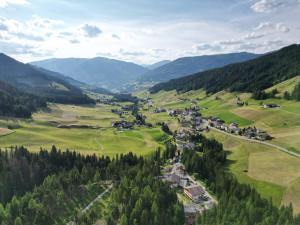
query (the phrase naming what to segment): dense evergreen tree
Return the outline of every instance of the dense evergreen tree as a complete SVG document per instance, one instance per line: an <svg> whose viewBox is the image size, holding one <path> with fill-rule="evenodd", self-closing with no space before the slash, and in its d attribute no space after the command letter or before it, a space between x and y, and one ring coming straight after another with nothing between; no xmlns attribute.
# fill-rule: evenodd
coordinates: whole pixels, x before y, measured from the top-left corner
<svg viewBox="0 0 300 225"><path fill-rule="evenodd" d="M144 164L130 169L127 174L113 192L110 204L110 214L107 219L107 224L142 225L148 224L155 225L167 224L170 225L184 225L184 217L183 206L177 201L177 197L175 191L171 190L168 186L156 178L160 173L160 158L159 153L157 153L151 160L147 160Z"/></svg>
<svg viewBox="0 0 300 225"><path fill-rule="evenodd" d="M36 111L37 109L42 108L47 106L46 101L46 99L45 99L28 94L23 93L17 90L11 86L5 83L0 81L0 116L7 116L12 117L27 118L31 117L31 113Z"/></svg>
<svg viewBox="0 0 300 225"><path fill-rule="evenodd" d="M298 83L295 87L291 95L291 98L297 101L300 101L300 83Z"/></svg>
<svg viewBox="0 0 300 225"><path fill-rule="evenodd" d="M184 92L192 90L205 89L209 93L215 93L222 90L246 92L256 92L261 91L283 81L296 76L300 73L300 45L292 45L275 52L270 53L249 61L241 63L233 64L221 68L210 70L181 78L172 80L168 82L157 84L149 90L152 92L157 92L161 90L176 90L179 92Z"/></svg>

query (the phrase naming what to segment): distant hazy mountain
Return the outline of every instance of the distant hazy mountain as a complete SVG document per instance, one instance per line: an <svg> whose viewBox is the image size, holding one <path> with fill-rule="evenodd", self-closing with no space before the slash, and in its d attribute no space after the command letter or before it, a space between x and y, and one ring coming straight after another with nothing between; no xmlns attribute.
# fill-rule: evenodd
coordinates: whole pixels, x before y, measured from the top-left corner
<svg viewBox="0 0 300 225"><path fill-rule="evenodd" d="M39 70L30 65L19 62L12 58L4 54L0 53L0 80L7 83L20 91L36 95L36 96L45 97L49 100L58 102L79 103L87 103L91 101L84 95L80 89L72 85L66 81Z"/></svg>
<svg viewBox="0 0 300 225"><path fill-rule="evenodd" d="M171 62L170 60L162 60L164 61L160 61L156 63L148 65L146 65L144 66L150 70L152 70L167 64Z"/></svg>
<svg viewBox="0 0 300 225"><path fill-rule="evenodd" d="M50 59L41 61L33 62L30 64L63 74L72 78L79 81L84 82L88 84L100 87L106 87L111 89L118 88L122 86L126 83L133 80L140 78L142 74L149 70L145 68L136 64L117 60L100 57L88 59L84 58L76 58L54 59Z"/></svg>
<svg viewBox="0 0 300 225"><path fill-rule="evenodd" d="M86 91L91 91L102 94L112 94L111 92L106 89L103 88L90 85L87 84L83 82L81 82L70 77L64 75L60 73L55 72L39 67L31 65L34 67L34 68L44 73L57 78L65 81L74 86Z"/></svg>
<svg viewBox="0 0 300 225"><path fill-rule="evenodd" d="M215 55L200 56L192 57L188 57L180 58L176 60L154 69L147 72L142 76L141 81L148 81L159 82L166 81L177 78L203 71L224 66L229 64L241 62L256 58L260 55L249 53L243 52L241 53L235 53Z"/></svg>
<svg viewBox="0 0 300 225"><path fill-rule="evenodd" d="M244 92L251 92L256 93L296 76L300 74L300 45L292 45L262 56L255 59L244 62L228 65L221 68L214 69L176 79L163 83L158 84L151 88L151 92L157 92L161 90L176 90L179 92L183 92L200 89L204 89L209 93L215 93L222 90L226 90Z"/></svg>

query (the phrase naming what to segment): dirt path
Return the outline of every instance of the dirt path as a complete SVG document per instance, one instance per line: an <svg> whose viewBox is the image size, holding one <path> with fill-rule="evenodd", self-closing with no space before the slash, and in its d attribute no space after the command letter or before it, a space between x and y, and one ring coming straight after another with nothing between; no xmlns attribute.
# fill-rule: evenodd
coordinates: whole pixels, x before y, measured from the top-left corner
<svg viewBox="0 0 300 225"><path fill-rule="evenodd" d="M105 191L100 194L92 201L83 209L82 208L82 212L81 210L82 214L84 214L92 208L95 203L104 197L104 195L111 191L112 187L113 189L113 184L111 184ZM71 221L66 224L67 225L76 225L76 223L72 221Z"/></svg>

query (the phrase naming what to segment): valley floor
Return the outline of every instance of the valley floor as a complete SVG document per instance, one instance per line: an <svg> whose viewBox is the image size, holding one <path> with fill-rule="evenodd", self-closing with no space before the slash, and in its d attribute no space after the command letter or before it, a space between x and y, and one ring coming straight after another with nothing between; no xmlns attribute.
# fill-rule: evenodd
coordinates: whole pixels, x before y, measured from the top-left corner
<svg viewBox="0 0 300 225"><path fill-rule="evenodd" d="M4 148L12 146L22 145L33 151L39 151L40 147L50 149L52 145L56 145L60 149L67 149L79 151L85 154L108 155L113 157L117 154L132 152L141 155L146 155L154 151L159 147L163 147L163 143L167 136L162 132L160 128L155 128L151 129L142 127L137 127L131 130L118 130L112 127L112 122L120 120L119 116L110 112L113 106L105 105L98 105L94 107L52 104L49 111L35 113L32 120L0 119L0 127L14 127L13 131L8 129L1 129L0 138L0 147ZM87 125L96 128L75 128L69 129L56 127L61 124L66 125L70 124L83 125Z"/></svg>
<svg viewBox="0 0 300 225"><path fill-rule="evenodd" d="M153 128L137 127L131 130L118 130L112 127L112 122L120 120L119 116L111 112L116 106L100 104L93 107L89 106L81 106L50 104L50 110L34 113L32 120L21 120L0 118L0 148L18 145L22 145L33 151L37 151L41 148L49 148L54 144L60 149L67 149L79 151L85 154L92 154L114 156L122 153L131 152L141 155L148 155L159 147L163 147L165 141L169 138L158 125ZM173 92L160 92L154 95L150 95L144 92L137 94L141 97L151 97L153 107L145 104L142 113L147 117L146 121L154 125L160 122L166 122L172 131L177 130L180 126L176 118L168 116L167 112L154 113L155 108L175 109L189 107L195 103L201 108L200 112L205 116L217 116L226 121L226 123L237 122L240 127L255 126L268 132L275 138L269 142L300 154L300 102L271 99L263 103L277 103L281 107L274 109L265 109L261 106L261 102L250 98L250 94L221 92L207 97L203 91L193 91L182 94ZM300 188L300 158L284 153L273 147L249 142L214 131L210 131L206 136L215 138L222 143L229 154L230 163L229 168L237 177L240 182L248 183L257 189L259 193L266 198L271 198L276 205L293 203L295 212L300 213L300 204L299 200ZM68 129L56 127L59 125L71 125L69 124L88 125L90 128L76 128ZM248 102L247 106L240 107L236 104L237 98ZM133 120L132 115L128 114L125 119Z"/></svg>

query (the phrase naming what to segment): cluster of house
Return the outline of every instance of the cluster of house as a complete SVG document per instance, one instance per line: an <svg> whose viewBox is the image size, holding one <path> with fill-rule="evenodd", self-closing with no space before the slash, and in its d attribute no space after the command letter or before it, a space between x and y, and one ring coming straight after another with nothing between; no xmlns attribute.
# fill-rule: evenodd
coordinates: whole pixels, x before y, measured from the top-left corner
<svg viewBox="0 0 300 225"><path fill-rule="evenodd" d="M237 123L230 123L229 125L225 124L225 121L217 117L211 117L207 119L210 126L226 132L238 135L244 136L250 139L254 139L262 141L270 140L271 138L271 136L266 132L256 128L257 127L239 128Z"/></svg>
<svg viewBox="0 0 300 225"><path fill-rule="evenodd" d="M229 133L240 134L241 129L239 128L237 123L230 123L229 125L225 124L225 121L217 117L209 117L208 120L209 125L218 129L225 131Z"/></svg>
<svg viewBox="0 0 300 225"><path fill-rule="evenodd" d="M122 120L120 121L116 121L112 123L112 127L119 129L132 129L134 127L135 123L134 122L124 121L126 120Z"/></svg>
<svg viewBox="0 0 300 225"><path fill-rule="evenodd" d="M170 187L173 188L182 188L184 193L186 197L190 199L194 202L197 203L201 202L206 201L208 200L208 196L206 194L205 190L194 181L190 178L190 177L185 171L184 166L180 163L175 163L172 169L169 173L165 173L161 178L163 181L169 183Z"/></svg>
<svg viewBox="0 0 300 225"><path fill-rule="evenodd" d="M254 139L262 141L270 140L273 138L266 132L261 130L256 128L257 127L249 127L247 128L243 128L242 131L242 135L250 139Z"/></svg>
<svg viewBox="0 0 300 225"><path fill-rule="evenodd" d="M186 219L186 224L192 224L194 223L197 216L203 211L203 206L202 208L201 203L209 201L209 197L204 189L193 180L191 178L185 171L184 166L180 163L175 163L172 168L171 171L167 171L162 177L160 177L163 181L168 183L169 184L171 188L180 188L183 190L183 194L189 199L192 201L192 204L188 204L184 206L185 215Z"/></svg>
<svg viewBox="0 0 300 225"><path fill-rule="evenodd" d="M195 148L195 144L190 140L191 135L191 131L190 129L186 129L182 128L175 132L174 136L176 143L177 149L181 152L185 150L190 150Z"/></svg>

